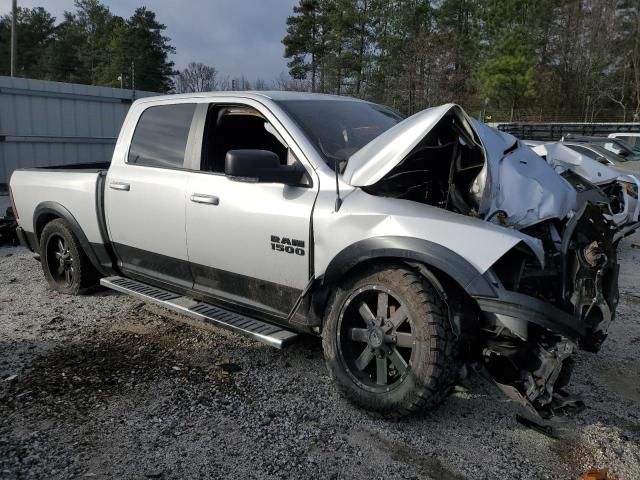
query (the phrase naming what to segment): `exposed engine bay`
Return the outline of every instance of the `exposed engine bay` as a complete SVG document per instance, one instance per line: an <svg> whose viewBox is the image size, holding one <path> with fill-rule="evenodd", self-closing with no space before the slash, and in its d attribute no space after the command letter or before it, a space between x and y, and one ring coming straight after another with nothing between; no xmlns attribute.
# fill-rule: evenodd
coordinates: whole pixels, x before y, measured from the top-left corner
<svg viewBox="0 0 640 480"><path fill-rule="evenodd" d="M559 173L544 159L513 137L469 119L459 107L453 107L433 122L430 129L395 166L374 182L361 187L370 194L417 202L517 230L541 245L544 255L542 260L523 241L498 260L486 274L501 290L522 294L545 303L559 321L555 323L533 316L527 320L504 314L480 313L479 330L485 341L479 343L476 336L469 343L469 362L480 365L504 392L521 403L536 417L548 418L558 411L579 403L564 390L570 379L574 354L578 348L597 353L605 339L618 303L618 268L616 251L623 222L615 215L626 214L622 187L614 180L598 187L569 168ZM456 312L461 315L472 315L478 312Z"/></svg>
<svg viewBox="0 0 640 480"><path fill-rule="evenodd" d="M482 148L463 126L457 116L452 113L442 120L405 159L378 182L364 190L371 193L423 203L471 216L478 216L480 199L472 187L474 182L485 166L485 160Z"/></svg>

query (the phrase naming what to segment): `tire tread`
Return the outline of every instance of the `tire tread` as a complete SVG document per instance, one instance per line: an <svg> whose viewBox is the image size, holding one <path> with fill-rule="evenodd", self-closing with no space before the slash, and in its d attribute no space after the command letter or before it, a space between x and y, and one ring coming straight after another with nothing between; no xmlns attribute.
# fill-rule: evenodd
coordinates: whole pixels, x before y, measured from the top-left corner
<svg viewBox="0 0 640 480"><path fill-rule="evenodd" d="M418 273L403 265L388 264L372 266L355 277L345 280L333 294L327 316L328 322L336 319L341 306L336 304L342 298L360 282L375 279L383 283L392 279L400 290L414 299L425 314L424 322L428 335L428 362L424 369L426 376L416 383L416 387L400 403L388 408L366 404L360 398L361 393L353 389L358 387L341 381L341 376L334 371L338 362L325 355L328 368L331 376L335 381L341 394L353 403L368 409L385 418L398 418L434 409L446 399L455 385L460 365L457 356L457 340L449 323L445 305L431 285ZM331 351L330 336L331 328L325 328L323 335L323 346L326 352Z"/></svg>

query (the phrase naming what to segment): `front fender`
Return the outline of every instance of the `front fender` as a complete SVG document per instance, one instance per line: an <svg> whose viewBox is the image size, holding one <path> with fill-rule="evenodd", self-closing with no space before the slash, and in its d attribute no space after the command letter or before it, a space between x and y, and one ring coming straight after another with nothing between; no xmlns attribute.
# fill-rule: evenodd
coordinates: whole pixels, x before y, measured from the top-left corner
<svg viewBox="0 0 640 480"><path fill-rule="evenodd" d="M338 212L323 208L322 197L314 213L314 257L316 278L325 274L330 264L344 263L346 255L362 257L368 248L406 258L417 255L430 260L429 264L436 262L443 266L446 273L450 264L460 265L464 263L466 272L473 272L474 277L485 272L500 258L518 244L526 244L543 265L544 253L541 241L515 230L486 222L482 220L411 201L370 195L357 188L345 198L342 207ZM444 261L440 257L458 259ZM335 201L335 194L327 200ZM467 280L462 284L470 284Z"/></svg>
<svg viewBox="0 0 640 480"><path fill-rule="evenodd" d="M433 267L451 276L471 296L496 297L495 289L480 272L461 256L444 246L425 240L415 238L394 236L385 236L366 239L355 243L347 247L335 256L326 269L323 280L326 283L333 283L359 263L378 258L393 258L404 261L416 261Z"/></svg>

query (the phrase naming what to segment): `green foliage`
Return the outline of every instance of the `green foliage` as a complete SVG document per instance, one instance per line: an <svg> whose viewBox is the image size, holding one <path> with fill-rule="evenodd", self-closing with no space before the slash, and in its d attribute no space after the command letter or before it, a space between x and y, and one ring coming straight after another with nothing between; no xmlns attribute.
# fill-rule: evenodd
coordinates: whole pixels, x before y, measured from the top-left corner
<svg viewBox="0 0 640 480"><path fill-rule="evenodd" d="M287 19L287 34L282 41L285 47L285 56L291 59L288 63L290 74L294 79L306 79L310 74L312 85L312 91L315 91L315 86L318 64L322 60L324 44L322 37L324 36L323 21L320 17L320 5L318 0L301 0L299 5L294 7L294 14Z"/></svg>
<svg viewBox="0 0 640 480"><path fill-rule="evenodd" d="M640 116L640 2L635 0L434 0L301 0L288 21L288 33L284 40L291 75L298 79L307 80L314 91L353 95L381 102L407 113L450 101L461 103L472 110L485 109L485 98L491 99L488 108L503 110L505 116L542 118L549 111L576 120L593 120L601 111L620 111L620 117L632 112Z"/></svg>
<svg viewBox="0 0 640 480"><path fill-rule="evenodd" d="M503 55L489 60L480 67L478 74L480 85L480 95L493 101L499 106L515 109L523 99L534 97L536 93L535 86L535 71L530 59L524 56Z"/></svg>
<svg viewBox="0 0 640 480"><path fill-rule="evenodd" d="M18 58L16 68L19 75L37 78L41 78L45 73L43 66L45 59L45 52L52 40L52 36L55 29L55 20L42 6L31 9L19 7L17 15L17 32L21 47L25 49ZM10 53L11 15L0 16L0 75L10 75Z"/></svg>
<svg viewBox="0 0 640 480"><path fill-rule="evenodd" d="M98 0L75 0L75 12L65 12L63 21L56 25L54 18L42 8L19 9L18 22L18 75L24 77L107 86L120 86L119 76L123 78L123 87L160 92L171 91L174 62L169 60L169 54L174 53L174 49L170 44L170 39L162 34L167 27L157 21L155 13L143 7L137 9L129 19L113 15L108 8ZM9 75L10 59L9 45L11 18L9 14L0 18L0 74Z"/></svg>

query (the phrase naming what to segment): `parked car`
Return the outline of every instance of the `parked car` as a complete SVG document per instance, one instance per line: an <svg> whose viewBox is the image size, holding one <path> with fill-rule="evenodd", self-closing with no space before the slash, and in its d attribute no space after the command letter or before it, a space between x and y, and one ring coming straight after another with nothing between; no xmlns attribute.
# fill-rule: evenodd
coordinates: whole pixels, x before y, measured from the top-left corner
<svg viewBox="0 0 640 480"><path fill-rule="evenodd" d="M608 135L609 138L613 138L618 139L624 141L638 154L640 154L640 132L621 132L617 133L612 133Z"/></svg>
<svg viewBox="0 0 640 480"><path fill-rule="evenodd" d="M618 155L607 149L601 144L579 143L573 143L565 141L562 144L571 149L605 165L612 167L623 173L640 173L640 157L625 157Z"/></svg>
<svg viewBox="0 0 640 480"><path fill-rule="evenodd" d="M532 148L535 152L547 161L558 173L562 175L571 183L575 185L581 197L594 200L593 195L596 190L607 196L609 208L608 216L617 226L631 225L638 222L640 203L638 199L638 192L640 188L640 182L635 175L623 173L619 170L589 157L574 149L567 143L552 142ZM588 195L583 195L584 191L588 191Z"/></svg>
<svg viewBox="0 0 640 480"><path fill-rule="evenodd" d="M445 399L454 385L462 361L477 364L508 394L522 403L532 415L548 416L567 403L564 394L577 348L599 351L615 313L618 298L616 250L620 239L634 228L618 229L607 218L610 207L595 186L594 201L577 202L583 188L565 181L549 164L512 136L470 119L460 106L449 104L429 109L405 119L383 106L344 97L281 92L216 92L140 99L134 102L124 122L110 165L100 169L17 169L10 183L21 242L39 254L44 274L52 289L75 295L100 284L282 348L301 332L321 336L327 366L340 391L356 404L386 416L399 416L434 407Z"/></svg>
<svg viewBox="0 0 640 480"><path fill-rule="evenodd" d="M560 140L575 143L588 143L601 145L606 149L616 154L625 158L630 161L636 161L640 160L640 152L637 152L623 140L615 138L592 136L582 136L570 134L567 134Z"/></svg>

